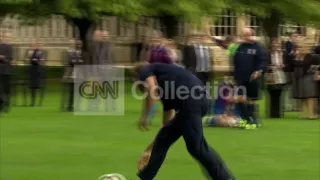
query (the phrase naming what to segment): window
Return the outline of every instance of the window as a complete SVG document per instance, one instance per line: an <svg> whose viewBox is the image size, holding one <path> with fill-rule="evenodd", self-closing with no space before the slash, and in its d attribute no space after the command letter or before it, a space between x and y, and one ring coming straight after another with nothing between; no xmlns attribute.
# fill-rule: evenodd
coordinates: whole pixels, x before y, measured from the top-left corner
<svg viewBox="0 0 320 180"><path fill-rule="evenodd" d="M210 31L212 35L217 36L224 36L229 35L236 36L237 24L237 18L236 13L232 12L229 10L225 10L222 15L220 15L216 16L217 20L212 27L212 24L210 27Z"/></svg>
<svg viewBox="0 0 320 180"><path fill-rule="evenodd" d="M147 32L145 31L147 31L148 23L148 18L146 17L141 17L136 24L136 38L138 39L142 39L145 35L146 37Z"/></svg>
<svg viewBox="0 0 320 180"><path fill-rule="evenodd" d="M55 28L54 26L55 30L56 33L55 36L56 37L58 38L63 37L64 24L62 23L64 23L64 19L59 16L55 16L54 18Z"/></svg>
<svg viewBox="0 0 320 180"><path fill-rule="evenodd" d="M53 18L50 18L48 21L48 23L46 29L47 32L46 37L52 37L53 35Z"/></svg>
<svg viewBox="0 0 320 180"><path fill-rule="evenodd" d="M263 34L263 30L261 21L255 16L249 15L247 15L246 20L246 26L255 30L256 36L262 36Z"/></svg>
<svg viewBox="0 0 320 180"><path fill-rule="evenodd" d="M24 38L29 38L30 36L29 26L28 25L24 25L23 28L23 30L25 34L24 33Z"/></svg>
<svg viewBox="0 0 320 180"><path fill-rule="evenodd" d="M24 38L25 36L24 26L22 25L20 25L19 28L20 34L19 32L20 36L20 37Z"/></svg>
<svg viewBox="0 0 320 180"><path fill-rule="evenodd" d="M130 30L132 30L132 23L123 19L119 18L117 18L117 35L121 37L126 37L130 36L131 32L130 34Z"/></svg>
<svg viewBox="0 0 320 180"><path fill-rule="evenodd" d="M101 25L103 30L107 30L110 34L111 32L110 33L111 22L110 17L106 16L104 17L102 17L101 21Z"/></svg>
<svg viewBox="0 0 320 180"><path fill-rule="evenodd" d="M297 32L299 34L303 36L306 36L306 28L305 26L301 26L301 25L297 23L295 24L284 24L279 26L279 35L282 36L287 36L291 33L293 32Z"/></svg>
<svg viewBox="0 0 320 180"><path fill-rule="evenodd" d="M185 25L186 25L185 22L179 22L178 25L178 36L182 36L186 35L186 33L185 28L186 30Z"/></svg>

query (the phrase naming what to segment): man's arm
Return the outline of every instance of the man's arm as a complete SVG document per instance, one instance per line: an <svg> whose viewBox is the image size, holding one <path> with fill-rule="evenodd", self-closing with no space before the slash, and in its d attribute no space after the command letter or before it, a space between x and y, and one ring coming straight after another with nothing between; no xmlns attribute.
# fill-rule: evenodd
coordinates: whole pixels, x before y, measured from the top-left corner
<svg viewBox="0 0 320 180"><path fill-rule="evenodd" d="M259 47L257 51L257 54L256 59L257 63L255 69L256 72L260 72L261 73L265 71L268 64L268 57L267 53L265 49L259 45Z"/></svg>
<svg viewBox="0 0 320 180"><path fill-rule="evenodd" d="M146 87L145 87L147 94L147 96L144 103L141 118L141 120L146 121L148 117L148 113L150 110L153 104L158 100L157 85L157 84L155 76L150 76L145 80L146 84Z"/></svg>
<svg viewBox="0 0 320 180"><path fill-rule="evenodd" d="M223 40L215 38L214 36L212 39L217 45L218 46L222 48L227 49L227 46L225 45Z"/></svg>
<svg viewBox="0 0 320 180"><path fill-rule="evenodd" d="M170 110L164 110L163 113L163 122L162 120L163 124L162 125L164 126L166 124L171 120L174 118L175 112L173 109L168 109ZM145 152L151 153L152 147L153 149L154 141L151 141L153 142L149 144L145 150Z"/></svg>

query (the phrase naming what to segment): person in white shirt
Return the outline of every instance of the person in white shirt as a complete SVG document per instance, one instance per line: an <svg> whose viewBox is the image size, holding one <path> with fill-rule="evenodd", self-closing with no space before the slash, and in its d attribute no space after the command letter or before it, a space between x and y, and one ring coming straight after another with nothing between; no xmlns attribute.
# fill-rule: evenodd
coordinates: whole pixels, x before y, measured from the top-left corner
<svg viewBox="0 0 320 180"><path fill-rule="evenodd" d="M285 67L283 59L283 52L281 48L280 47L280 43L278 39L273 39L272 42L271 48L269 54L269 63L268 70L266 74L266 79L267 89L269 93L269 99L268 97L269 103L269 108L266 108L270 111L268 113L270 118L279 118L283 117L283 108L280 106L283 104L282 100L282 96L284 88L287 82L286 77L284 71L284 67Z"/></svg>

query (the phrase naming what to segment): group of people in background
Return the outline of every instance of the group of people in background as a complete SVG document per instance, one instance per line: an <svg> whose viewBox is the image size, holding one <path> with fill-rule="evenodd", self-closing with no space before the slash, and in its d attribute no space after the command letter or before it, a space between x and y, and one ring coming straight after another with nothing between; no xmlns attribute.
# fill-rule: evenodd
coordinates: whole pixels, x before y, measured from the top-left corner
<svg viewBox="0 0 320 180"><path fill-rule="evenodd" d="M274 118L282 118L285 111L301 111L301 118L315 119L319 116L320 77L319 71L320 57L320 44L316 45L312 51L299 45L297 33L292 33L287 41L283 42L279 39L271 39L270 48L264 47L254 39L255 33L253 29L245 28L240 41L229 35L223 40L215 39L203 34L191 35L184 43L176 44L172 39L166 39L159 33L146 41L138 48L139 60L150 63L163 63L183 66L195 75L206 85L210 84L214 76L213 46L217 45L227 50L228 57L234 70L226 75L220 85L226 85L233 87L241 86L246 88L246 92L241 92L221 105L212 101L211 107L214 114L221 113L213 120L222 121L220 115L230 115L230 108L237 119L236 124L241 124L245 121L249 129L261 126L257 113L258 109L257 102L260 96L261 86L265 82L268 93L268 116ZM86 64L98 65L108 65L113 64L114 55L107 31L96 30L89 45L90 52L83 52L83 43L79 40L70 40L70 46L63 57L65 72L62 79L64 91L61 104L61 110L74 111L74 96L74 81L75 77L74 66ZM26 66L26 81L24 81L24 93L26 98L30 94L30 104L25 100L24 105L41 106L43 102L45 81L46 52L42 47L40 42L36 40L31 45L26 52L25 62ZM10 93L12 69L11 65L12 57L12 46L9 42L9 33L0 43L0 105L1 111L8 111L10 106ZM297 106L287 107L288 104L294 104ZM219 88L213 92L218 93Z"/></svg>
<svg viewBox="0 0 320 180"><path fill-rule="evenodd" d="M312 49L302 46L298 39L299 35L296 33L291 33L288 40L281 43L280 39L273 39L271 45L268 70L266 77L267 90L269 91L270 97L270 117L277 118L283 117L283 111L300 111L301 113L300 117L304 119L316 119L319 115L319 105L320 87L319 83L320 81L319 76L320 54L315 50L319 47L318 45Z"/></svg>

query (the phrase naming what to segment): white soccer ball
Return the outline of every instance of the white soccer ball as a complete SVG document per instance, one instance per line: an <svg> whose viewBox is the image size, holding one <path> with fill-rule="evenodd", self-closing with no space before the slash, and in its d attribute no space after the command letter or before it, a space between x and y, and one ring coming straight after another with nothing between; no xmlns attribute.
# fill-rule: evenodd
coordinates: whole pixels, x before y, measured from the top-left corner
<svg viewBox="0 0 320 180"><path fill-rule="evenodd" d="M126 178L122 175L117 173L111 173L113 174L108 174L102 175L101 178L100 176L98 180L126 180Z"/></svg>

